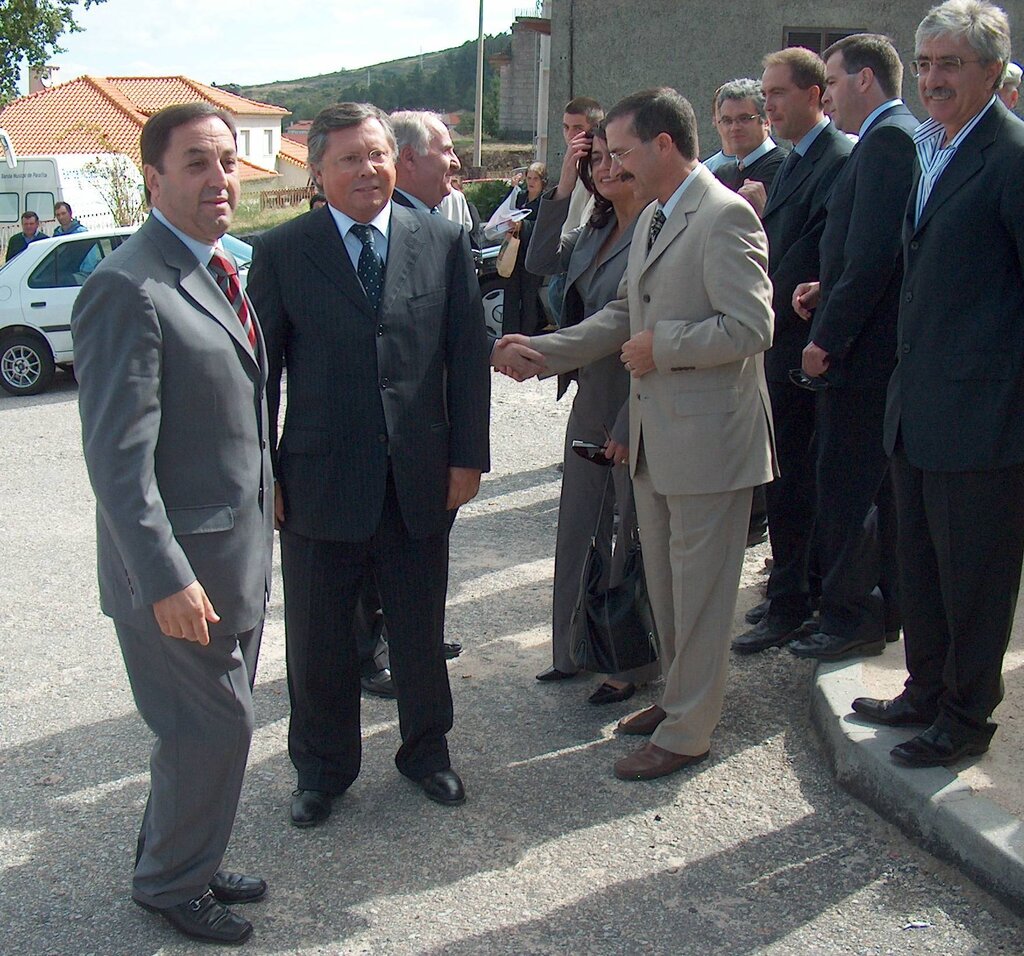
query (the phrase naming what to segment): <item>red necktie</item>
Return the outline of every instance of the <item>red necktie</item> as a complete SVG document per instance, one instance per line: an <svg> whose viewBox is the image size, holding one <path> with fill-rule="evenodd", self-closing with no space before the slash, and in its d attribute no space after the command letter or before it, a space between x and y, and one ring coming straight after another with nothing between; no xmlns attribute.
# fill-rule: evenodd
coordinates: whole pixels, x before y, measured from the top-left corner
<svg viewBox="0 0 1024 956"><path fill-rule="evenodd" d="M224 250L216 249L209 263L209 267L222 291L238 317L250 344L255 352L257 341L255 327L244 296L242 292L236 265L232 257Z"/></svg>

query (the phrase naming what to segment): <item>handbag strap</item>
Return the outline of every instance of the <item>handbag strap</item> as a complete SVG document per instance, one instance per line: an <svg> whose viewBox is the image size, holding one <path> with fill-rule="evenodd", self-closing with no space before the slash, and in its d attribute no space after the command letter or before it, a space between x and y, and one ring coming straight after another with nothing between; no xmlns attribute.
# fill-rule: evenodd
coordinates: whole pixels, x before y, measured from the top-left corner
<svg viewBox="0 0 1024 956"><path fill-rule="evenodd" d="M597 522L591 539L596 540L601 527L601 523L603 512L609 489L612 483L612 476L613 468L608 468L599 508L597 514Z"/></svg>

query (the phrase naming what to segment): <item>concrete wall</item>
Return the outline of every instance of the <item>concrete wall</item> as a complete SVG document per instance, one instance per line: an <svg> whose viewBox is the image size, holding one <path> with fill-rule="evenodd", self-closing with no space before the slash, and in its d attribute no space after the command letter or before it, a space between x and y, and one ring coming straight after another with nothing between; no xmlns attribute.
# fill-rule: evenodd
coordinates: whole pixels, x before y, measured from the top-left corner
<svg viewBox="0 0 1024 956"><path fill-rule="evenodd" d="M499 105L499 127L516 138L534 139L536 129L540 34L514 22L512 29L511 63L501 69L501 83Z"/></svg>
<svg viewBox="0 0 1024 956"><path fill-rule="evenodd" d="M796 0L735 0L731 3L690 0L553 0L549 122L549 166L560 163L564 148L561 133L562 106L574 95L592 95L609 107L621 97L642 88L665 85L675 87L692 102L698 118L701 156L708 155L721 147L711 122L710 103L715 89L725 80L743 76L760 77L762 56L785 45L786 31L801 28L878 32L891 36L907 63L912 58L914 31L932 3L906 0L838 0L833 4ZM1024 0L1007 0L1001 4L1009 15L1014 37L1022 37L1014 47L1024 48ZM924 116L909 67L906 71L904 98L914 113Z"/></svg>

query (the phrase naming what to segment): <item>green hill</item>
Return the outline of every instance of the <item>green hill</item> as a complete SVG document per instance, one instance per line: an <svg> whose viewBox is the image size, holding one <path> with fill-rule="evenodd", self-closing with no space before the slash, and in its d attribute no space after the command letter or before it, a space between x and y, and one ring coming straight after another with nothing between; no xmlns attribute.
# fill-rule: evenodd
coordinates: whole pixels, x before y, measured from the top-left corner
<svg viewBox="0 0 1024 956"><path fill-rule="evenodd" d="M345 101L369 101L388 111L399 109L431 109L440 112L473 111L475 98L476 40L471 40L457 47L334 73L257 85L217 84L220 88L256 100L281 106L291 111L295 120L312 119L319 110L333 103ZM486 60L494 54L510 52L511 34L485 37L484 131L496 135L498 75Z"/></svg>

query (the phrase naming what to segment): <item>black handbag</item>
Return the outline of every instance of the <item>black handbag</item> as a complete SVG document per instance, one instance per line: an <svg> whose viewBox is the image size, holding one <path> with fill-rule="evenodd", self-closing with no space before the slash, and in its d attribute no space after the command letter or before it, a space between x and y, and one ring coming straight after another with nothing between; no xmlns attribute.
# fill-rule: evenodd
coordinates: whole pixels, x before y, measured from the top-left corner
<svg viewBox="0 0 1024 956"><path fill-rule="evenodd" d="M570 625L570 655L577 668L598 673L615 674L653 663L658 659L657 634L645 582L640 544L635 536L630 543L623 570L623 579L618 585L606 589L601 587L605 563L597 547L597 533L612 476L610 470L605 485L597 526L590 542L581 577L580 588Z"/></svg>

